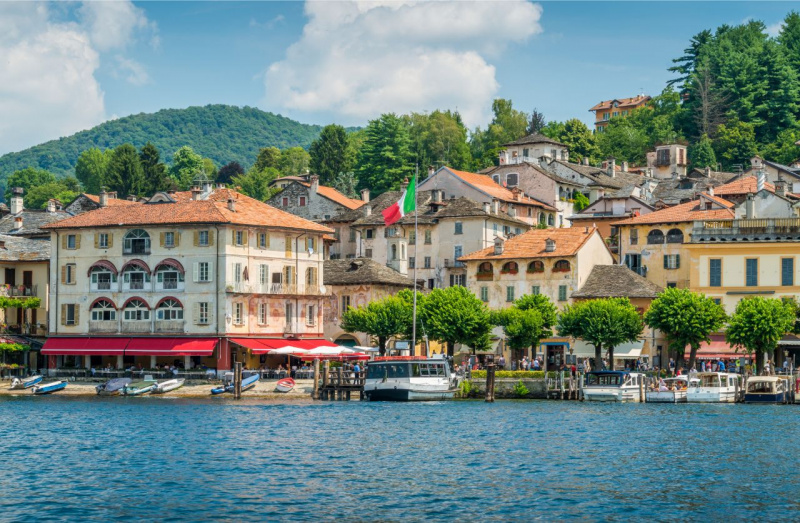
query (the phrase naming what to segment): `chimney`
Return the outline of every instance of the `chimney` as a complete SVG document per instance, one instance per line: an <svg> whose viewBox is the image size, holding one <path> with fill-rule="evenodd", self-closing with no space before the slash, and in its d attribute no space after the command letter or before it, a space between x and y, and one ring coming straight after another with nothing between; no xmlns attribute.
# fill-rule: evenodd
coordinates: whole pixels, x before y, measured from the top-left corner
<svg viewBox="0 0 800 523"><path fill-rule="evenodd" d="M137 201L137 197L134 195L128 195L127 200L130 201L134 202Z"/></svg>
<svg viewBox="0 0 800 523"><path fill-rule="evenodd" d="M751 158L751 166L755 169L759 169L763 167L763 165L762 158L757 155Z"/></svg>
<svg viewBox="0 0 800 523"><path fill-rule="evenodd" d="M428 177L433 176L434 172L435 174L435 170L434 166L429 166L428 169Z"/></svg>
<svg viewBox="0 0 800 523"><path fill-rule="evenodd" d="M611 177L615 177L616 167L615 158L611 157L608 160L607 174Z"/></svg>
<svg viewBox="0 0 800 523"><path fill-rule="evenodd" d="M496 236L494 240L494 253L495 255L499 255L503 254L504 250L504 240L501 236Z"/></svg>
<svg viewBox="0 0 800 523"><path fill-rule="evenodd" d="M746 196L745 207L745 219L755 219L754 196L752 193Z"/></svg>
<svg viewBox="0 0 800 523"><path fill-rule="evenodd" d="M366 188L361 190L361 200L368 203L370 200L370 190Z"/></svg>
<svg viewBox="0 0 800 523"><path fill-rule="evenodd" d="M232 198L228 198L227 202L227 206L230 211L232 212L236 212L235 203L235 199Z"/></svg>
<svg viewBox="0 0 800 523"><path fill-rule="evenodd" d="M311 193L316 194L318 190L319 184L319 176L315 174L310 176L310 189Z"/></svg>
<svg viewBox="0 0 800 523"><path fill-rule="evenodd" d="M14 215L18 214L24 210L23 191L22 187L16 187L12 189L12 197L10 200L10 213Z"/></svg>
<svg viewBox="0 0 800 523"><path fill-rule="evenodd" d="M628 163L627 161L623 161L621 165L621 171L624 172L628 172Z"/></svg>
<svg viewBox="0 0 800 523"><path fill-rule="evenodd" d="M484 202L483 205L483 209L485 214L490 214L491 210L491 204L488 202Z"/></svg>
<svg viewBox="0 0 800 523"><path fill-rule="evenodd" d="M764 169L760 169L757 174L757 192L764 190L766 181L766 173L762 170Z"/></svg>
<svg viewBox="0 0 800 523"><path fill-rule="evenodd" d="M14 228L15 230L19 230L23 228L23 219L22 215L19 215L15 217L14 222Z"/></svg>
<svg viewBox="0 0 800 523"><path fill-rule="evenodd" d="M372 210L371 205L364 205L365 212L365 216L371 216L372 212Z"/></svg>
<svg viewBox="0 0 800 523"><path fill-rule="evenodd" d="M496 214L495 215L499 213L499 202L497 199L493 199L491 203L491 210L492 214Z"/></svg>
<svg viewBox="0 0 800 523"><path fill-rule="evenodd" d="M225 184L223 183L217 183L216 186L217 189L223 189L225 188ZM173 191L172 191L173 193L175 192Z"/></svg>
<svg viewBox="0 0 800 523"><path fill-rule="evenodd" d="M436 203L441 203L442 199L441 191L437 190L433 190L435 191L432 191L433 202Z"/></svg>
<svg viewBox="0 0 800 523"><path fill-rule="evenodd" d="M513 205L509 205L508 208L508 214L513 218L515 218L517 213L516 214L516 209Z"/></svg>
<svg viewBox="0 0 800 523"><path fill-rule="evenodd" d="M56 200L54 199L49 199L47 203L46 209L48 213L52 213L56 212Z"/></svg>
<svg viewBox="0 0 800 523"><path fill-rule="evenodd" d="M546 238L545 252L554 252L556 247L556 244L554 239L548 238L547 240Z"/></svg>
<svg viewBox="0 0 800 523"><path fill-rule="evenodd" d="M512 193L515 201L521 201L521 197L522 191L517 187L513 187L511 190Z"/></svg>
<svg viewBox="0 0 800 523"><path fill-rule="evenodd" d="M775 194L779 196L785 197L786 191L786 184L779 172L778 178L775 183Z"/></svg>
<svg viewBox="0 0 800 523"><path fill-rule="evenodd" d="M201 193L202 192L199 187L195 186L193 186L191 190L191 199L195 201L200 199L199 198Z"/></svg>
<svg viewBox="0 0 800 523"><path fill-rule="evenodd" d="M589 227L587 226L585 226L585 230L584 233L587 234L589 233Z"/></svg>
<svg viewBox="0 0 800 523"><path fill-rule="evenodd" d="M710 178L711 169L710 166L706 166L704 170L704 174L705 176Z"/></svg>
<svg viewBox="0 0 800 523"><path fill-rule="evenodd" d="M167 193L170 197L174 197L176 193L175 189L169 189L167 192Z"/></svg>
<svg viewBox="0 0 800 523"><path fill-rule="evenodd" d="M109 191L108 194L109 199L117 199L118 196L117 191Z"/></svg>
<svg viewBox="0 0 800 523"><path fill-rule="evenodd" d="M582 165L587 166L589 165L589 157L586 156L582 158L581 163Z"/></svg>
<svg viewBox="0 0 800 523"><path fill-rule="evenodd" d="M102 207L106 207L108 204L108 196L109 196L105 188L101 188L101 190L99 194L99 205L102 209Z"/></svg>

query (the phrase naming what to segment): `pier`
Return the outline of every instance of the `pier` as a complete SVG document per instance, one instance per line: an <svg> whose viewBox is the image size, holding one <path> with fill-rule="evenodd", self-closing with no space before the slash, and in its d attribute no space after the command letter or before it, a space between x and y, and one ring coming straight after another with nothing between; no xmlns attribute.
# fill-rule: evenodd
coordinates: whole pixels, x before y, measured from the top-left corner
<svg viewBox="0 0 800 523"><path fill-rule="evenodd" d="M326 360L321 370L318 359L314 366L314 388L312 394L313 399L325 400L348 401L352 399L357 394L359 400L365 400L364 387L366 371L362 370L357 373L349 369L345 369L341 366L335 367L330 367L330 362Z"/></svg>

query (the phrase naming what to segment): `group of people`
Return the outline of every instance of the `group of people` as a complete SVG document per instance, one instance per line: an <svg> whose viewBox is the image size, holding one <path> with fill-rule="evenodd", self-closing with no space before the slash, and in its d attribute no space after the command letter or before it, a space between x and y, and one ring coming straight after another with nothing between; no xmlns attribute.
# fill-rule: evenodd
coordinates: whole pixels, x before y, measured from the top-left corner
<svg viewBox="0 0 800 523"><path fill-rule="evenodd" d="M737 358L732 361L721 358L716 360L700 360L699 367L699 372L728 372L753 376L754 370L749 359L743 364L741 358ZM763 364L761 374L768 376L778 373L787 374L791 373L793 370L790 360L788 358L784 360L783 364L779 369L771 359L767 359ZM669 364L669 368L670 374L677 375L684 375L690 373L685 366L676 368L676 362L670 357ZM697 363L694 368L697 369Z"/></svg>

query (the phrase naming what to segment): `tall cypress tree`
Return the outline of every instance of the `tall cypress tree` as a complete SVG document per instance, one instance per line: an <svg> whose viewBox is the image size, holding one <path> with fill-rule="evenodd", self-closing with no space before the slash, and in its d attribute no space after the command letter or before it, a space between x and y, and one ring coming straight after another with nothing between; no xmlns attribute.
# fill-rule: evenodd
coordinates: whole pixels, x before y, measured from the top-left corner
<svg viewBox="0 0 800 523"><path fill-rule="evenodd" d="M133 195L140 196L145 194L146 185L142 168L137 150L132 144L124 144L117 147L111 157L105 179L105 184L109 190L117 192L119 197L125 197L129 195Z"/></svg>
<svg viewBox="0 0 800 523"><path fill-rule="evenodd" d="M409 135L404 123L398 116L393 114L382 114L378 119L370 121L366 129L366 137L360 152L357 171L359 182L359 189L368 188L376 194L399 188L404 179L409 178L413 175L414 169L411 160Z"/></svg>
<svg viewBox="0 0 800 523"><path fill-rule="evenodd" d="M171 183L167 173L166 165L160 161L160 154L158 150L149 140L146 145L142 147L139 157L143 173L144 183L144 193L149 196L157 192L166 190L170 187Z"/></svg>
<svg viewBox="0 0 800 523"><path fill-rule="evenodd" d="M332 184L340 173L348 172L351 168L348 152L348 138L346 130L340 125L331 124L323 128L318 139L313 142L309 148L310 160L310 169L312 173L319 175L321 183Z"/></svg>

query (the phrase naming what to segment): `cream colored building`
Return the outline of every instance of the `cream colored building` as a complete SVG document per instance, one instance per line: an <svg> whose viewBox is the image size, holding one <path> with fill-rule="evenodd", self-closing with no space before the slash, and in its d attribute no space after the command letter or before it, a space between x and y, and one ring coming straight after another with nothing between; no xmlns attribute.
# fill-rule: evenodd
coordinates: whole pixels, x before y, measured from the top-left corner
<svg viewBox="0 0 800 523"><path fill-rule="evenodd" d="M250 366L259 364L271 345L289 339L311 343L322 338L322 307L326 291L322 284L322 237L330 229L279 210L229 189L206 187L189 192L156 194L148 202L129 206L104 206L105 195L101 195L101 208L47 226L52 235L50 282L50 336L42 352L51 355L51 367L61 365L66 357L83 356L82 365L90 366L139 364L145 367L181 360L187 367L203 365L221 370L229 368L234 357Z"/></svg>

